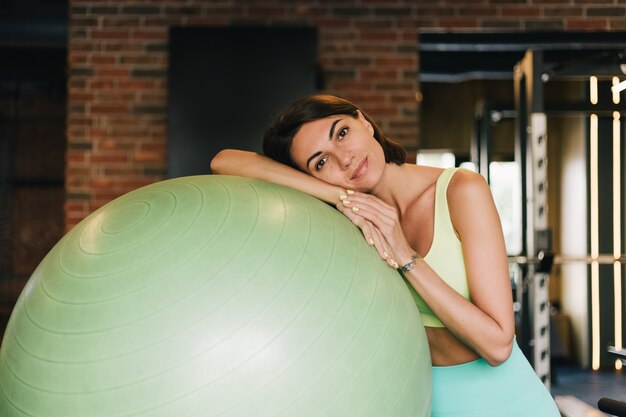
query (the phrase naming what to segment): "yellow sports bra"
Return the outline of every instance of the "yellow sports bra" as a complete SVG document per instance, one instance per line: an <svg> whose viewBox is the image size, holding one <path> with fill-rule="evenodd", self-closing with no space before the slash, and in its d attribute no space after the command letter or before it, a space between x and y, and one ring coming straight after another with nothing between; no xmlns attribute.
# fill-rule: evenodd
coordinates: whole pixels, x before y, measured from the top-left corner
<svg viewBox="0 0 626 417"><path fill-rule="evenodd" d="M465 298L470 299L464 260L461 243L456 234L451 220L447 202L447 188L450 180L458 168L451 168L443 171L437 180L435 195L434 226L433 240L430 248L424 259L429 266L451 287ZM417 293L410 283L405 279L422 317L423 322L426 327L446 327Z"/></svg>

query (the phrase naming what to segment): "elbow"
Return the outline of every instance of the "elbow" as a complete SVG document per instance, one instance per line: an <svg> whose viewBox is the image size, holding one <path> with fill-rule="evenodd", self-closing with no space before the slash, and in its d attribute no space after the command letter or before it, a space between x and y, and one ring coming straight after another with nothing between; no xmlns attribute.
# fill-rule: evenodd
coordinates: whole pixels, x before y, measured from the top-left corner
<svg viewBox="0 0 626 417"><path fill-rule="evenodd" d="M213 174L223 174L225 169L225 161L227 160L229 151L227 148L226 150L222 150L216 155L212 159L210 163L210 169Z"/></svg>
<svg viewBox="0 0 626 417"><path fill-rule="evenodd" d="M508 360L512 352L513 347L514 339L511 339L510 342L502 344L492 346L484 357L485 361L492 367L496 367L501 365Z"/></svg>

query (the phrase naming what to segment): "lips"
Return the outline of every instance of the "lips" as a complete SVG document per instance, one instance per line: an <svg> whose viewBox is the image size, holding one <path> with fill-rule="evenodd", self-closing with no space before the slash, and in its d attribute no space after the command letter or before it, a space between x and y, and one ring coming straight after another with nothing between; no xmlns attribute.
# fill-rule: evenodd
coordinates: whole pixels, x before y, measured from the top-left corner
<svg viewBox="0 0 626 417"><path fill-rule="evenodd" d="M366 170L368 165L368 159L366 156L359 164L352 174L351 180L360 179L358 178L362 177Z"/></svg>

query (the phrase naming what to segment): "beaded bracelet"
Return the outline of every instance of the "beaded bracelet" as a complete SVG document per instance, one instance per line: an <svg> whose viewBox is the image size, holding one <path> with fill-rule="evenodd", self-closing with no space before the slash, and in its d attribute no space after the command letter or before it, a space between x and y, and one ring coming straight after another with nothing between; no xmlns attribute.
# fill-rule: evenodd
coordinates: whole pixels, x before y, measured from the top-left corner
<svg viewBox="0 0 626 417"><path fill-rule="evenodd" d="M410 261L396 269L401 272L404 273L408 272L414 268L416 260L419 259L419 255L416 254L412 255L412 256Z"/></svg>

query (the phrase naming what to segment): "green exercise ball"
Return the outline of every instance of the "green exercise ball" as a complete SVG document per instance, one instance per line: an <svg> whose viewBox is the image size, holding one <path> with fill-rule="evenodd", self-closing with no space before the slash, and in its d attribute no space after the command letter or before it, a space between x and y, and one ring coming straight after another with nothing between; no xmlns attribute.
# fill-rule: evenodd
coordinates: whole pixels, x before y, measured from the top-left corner
<svg viewBox="0 0 626 417"><path fill-rule="evenodd" d="M14 308L0 351L0 417L187 417L428 416L430 412L431 372L428 346L419 313L401 276L383 263L354 226L331 206L297 191L258 180L227 176L194 176L164 181L133 191L103 206L70 231L49 253L34 272Z"/></svg>

